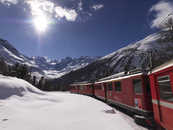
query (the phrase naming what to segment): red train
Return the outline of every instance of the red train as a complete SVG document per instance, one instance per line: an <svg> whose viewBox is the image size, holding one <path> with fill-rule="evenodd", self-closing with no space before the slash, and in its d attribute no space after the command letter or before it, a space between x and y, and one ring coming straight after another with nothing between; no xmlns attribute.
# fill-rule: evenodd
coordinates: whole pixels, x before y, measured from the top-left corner
<svg viewBox="0 0 173 130"><path fill-rule="evenodd" d="M145 120L149 122L153 118L157 124L157 130L165 129L168 130L173 130L173 61L165 64L154 69L149 73L143 73L139 71L133 71L126 73L121 73L110 76L99 80L93 83L84 82L80 83L76 83L71 85L71 92L74 93L84 94L96 97L107 102L134 114L139 115L145 118Z"/></svg>

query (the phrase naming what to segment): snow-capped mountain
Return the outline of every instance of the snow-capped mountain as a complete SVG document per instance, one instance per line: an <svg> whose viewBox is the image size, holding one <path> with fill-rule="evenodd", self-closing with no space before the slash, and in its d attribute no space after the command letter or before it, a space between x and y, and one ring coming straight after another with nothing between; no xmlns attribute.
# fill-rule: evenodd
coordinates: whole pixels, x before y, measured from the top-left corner
<svg viewBox="0 0 173 130"><path fill-rule="evenodd" d="M78 58L65 57L67 58L59 59L53 59L53 60L46 57L33 57L29 60L41 69L43 73L42 75L43 75L48 78L57 78L62 76L63 75L76 70L84 67L91 63L97 59L97 57L90 57L86 56L82 56ZM32 73L38 77L41 73L36 70L34 71L36 72Z"/></svg>
<svg viewBox="0 0 173 130"><path fill-rule="evenodd" d="M20 64L25 63L28 65L32 65L32 64L29 59L29 58L25 56L16 50L12 45L8 43L8 41L1 39L0 40L0 58L4 59L8 64L12 65L16 63L22 63Z"/></svg>
<svg viewBox="0 0 173 130"><path fill-rule="evenodd" d="M67 81L71 81L70 83L78 81L85 81L89 80L91 81L111 75L120 72L132 70L137 68L146 69L148 68L150 64L149 62L151 59L152 63L152 67L155 67L173 58L173 32L171 31L164 31L150 35L142 40L135 43L129 45L101 58L92 63L85 67L76 71L63 76L59 79L56 80L56 84L60 84L61 85L66 84Z"/></svg>
<svg viewBox="0 0 173 130"><path fill-rule="evenodd" d="M17 63L21 64L25 64L31 68L31 70L35 76L39 77L43 76L49 78L57 78L72 71L82 68L91 63L98 58L96 57L92 57L84 56L77 58L65 57L67 58L61 59L53 59L53 60L46 57L31 57L31 58L26 56L21 53L11 45L8 41L1 39L0 40L0 59L4 59L8 65L13 65Z"/></svg>

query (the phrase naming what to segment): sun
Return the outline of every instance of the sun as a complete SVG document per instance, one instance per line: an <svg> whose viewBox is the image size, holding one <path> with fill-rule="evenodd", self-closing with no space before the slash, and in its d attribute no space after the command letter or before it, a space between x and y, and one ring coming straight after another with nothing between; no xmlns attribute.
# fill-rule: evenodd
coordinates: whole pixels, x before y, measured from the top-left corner
<svg viewBox="0 0 173 130"><path fill-rule="evenodd" d="M48 24L48 20L43 14L42 16L38 16L33 19L33 23L35 27L36 30L40 33L45 32L47 30L48 26L49 22Z"/></svg>

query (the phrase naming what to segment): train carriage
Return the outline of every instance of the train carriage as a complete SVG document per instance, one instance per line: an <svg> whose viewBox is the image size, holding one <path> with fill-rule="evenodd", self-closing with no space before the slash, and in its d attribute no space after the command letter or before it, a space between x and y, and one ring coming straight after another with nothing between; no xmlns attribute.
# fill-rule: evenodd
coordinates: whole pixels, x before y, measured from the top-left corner
<svg viewBox="0 0 173 130"><path fill-rule="evenodd" d="M94 95L94 91L93 84L88 82L77 82L79 83L75 83L71 85L72 87L71 91L73 94L73 92L86 95L93 96ZM75 89L76 90L73 89L74 87Z"/></svg>
<svg viewBox="0 0 173 130"><path fill-rule="evenodd" d="M74 84L75 85L71 84L73 85L70 85L70 89L71 87L70 92L73 93L79 93L79 86Z"/></svg>
<svg viewBox="0 0 173 130"><path fill-rule="evenodd" d="M104 101L106 101L106 87L104 83L97 83L97 81L94 85L94 89L95 91L94 95L95 97Z"/></svg>
<svg viewBox="0 0 173 130"><path fill-rule="evenodd" d="M146 117L148 116L149 117L152 113L152 107L150 91L149 82L147 74L146 74L139 72L135 72L135 75L134 73L124 74L123 73L114 75L100 80L97 84L106 84L106 90L107 90L106 94L107 102L111 103L117 106L127 110L136 114L141 115Z"/></svg>
<svg viewBox="0 0 173 130"><path fill-rule="evenodd" d="M150 81L152 97L153 108L155 121L164 128L168 130L173 130L173 61L171 61L158 67L152 70L151 74L149 75L150 79Z"/></svg>

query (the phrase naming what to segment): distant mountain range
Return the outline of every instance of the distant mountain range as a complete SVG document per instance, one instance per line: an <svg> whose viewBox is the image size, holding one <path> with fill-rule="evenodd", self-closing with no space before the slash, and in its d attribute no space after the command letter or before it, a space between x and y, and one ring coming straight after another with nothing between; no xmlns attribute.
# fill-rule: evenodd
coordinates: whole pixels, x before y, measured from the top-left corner
<svg viewBox="0 0 173 130"><path fill-rule="evenodd" d="M152 64L152 68L162 64L163 63L169 60L173 59L173 32L171 31L163 31L148 36L142 40L139 41L135 43L129 44L129 45L114 52L106 56L100 58L85 67L69 73L65 75L58 79L54 80L54 84L56 84L60 86L60 87L67 86L71 83L75 82L86 81L94 81L100 78L114 74L120 72L127 71L139 68L144 70L149 68L150 66L149 60Z"/></svg>
<svg viewBox="0 0 173 130"><path fill-rule="evenodd" d="M82 56L78 58L74 58L68 57L61 59L53 59L53 60L46 57L37 57L39 56L33 57L28 57L22 54L7 41L2 39L0 39L0 58L5 60L7 64L12 65L13 65L17 63L21 64L25 64L31 68L32 74L38 77L39 79L42 75L43 76L47 78L57 78L62 76L63 75L76 70L84 67L96 60L99 57L96 57Z"/></svg>

